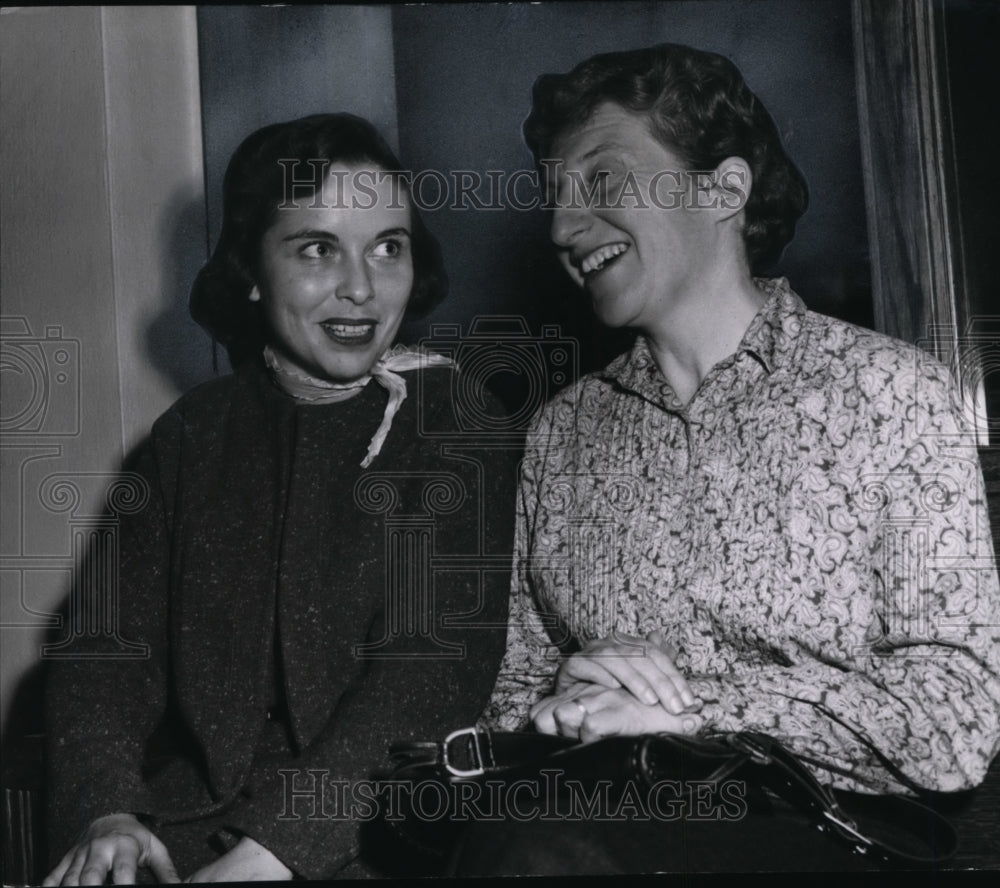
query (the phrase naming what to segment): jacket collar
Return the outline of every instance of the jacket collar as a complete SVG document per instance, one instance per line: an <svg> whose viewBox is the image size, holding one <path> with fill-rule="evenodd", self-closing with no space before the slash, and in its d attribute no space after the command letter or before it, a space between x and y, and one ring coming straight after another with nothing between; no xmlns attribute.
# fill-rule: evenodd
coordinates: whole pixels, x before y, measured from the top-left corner
<svg viewBox="0 0 1000 888"><path fill-rule="evenodd" d="M755 278L754 283L765 296L765 301L747 328L734 355L748 354L758 361L768 374L786 363L801 328L803 318L807 309L800 297L791 290L787 278ZM614 360L597 375L654 403L664 403L678 407L677 399L653 358L646 338L640 335L631 349Z"/></svg>

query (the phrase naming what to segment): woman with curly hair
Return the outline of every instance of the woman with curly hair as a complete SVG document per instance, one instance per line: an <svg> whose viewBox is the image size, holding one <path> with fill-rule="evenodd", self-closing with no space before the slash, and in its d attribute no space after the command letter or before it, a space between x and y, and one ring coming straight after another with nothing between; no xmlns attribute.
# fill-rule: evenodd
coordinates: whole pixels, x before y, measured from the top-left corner
<svg viewBox="0 0 1000 888"><path fill-rule="evenodd" d="M592 57L567 74L539 77L523 134L549 187L551 238L561 262L605 326L638 331L633 349L561 392L540 411L528 438L520 485L508 649L485 721L500 730L534 730L588 741L615 735L756 731L775 737L801 758L819 782L859 796L965 790L981 782L1000 742L1000 603L978 456L945 367L909 345L807 310L786 280L754 276L786 246L807 203L805 181L785 153L773 121L729 59L685 46L667 44ZM866 862L831 842L794 810L775 803L769 814L758 804L728 813L711 804L676 823L641 816L473 825L457 864L459 873L566 873L857 868Z"/></svg>

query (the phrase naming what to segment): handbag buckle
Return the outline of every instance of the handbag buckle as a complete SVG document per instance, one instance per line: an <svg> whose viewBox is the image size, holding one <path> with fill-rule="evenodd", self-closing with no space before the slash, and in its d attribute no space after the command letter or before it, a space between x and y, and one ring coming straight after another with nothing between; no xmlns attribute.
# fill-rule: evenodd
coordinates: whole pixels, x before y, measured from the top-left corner
<svg viewBox="0 0 1000 888"><path fill-rule="evenodd" d="M479 744L479 733L477 728L474 726L453 731L445 738L442 748L442 765L453 776L463 778L480 776L486 772L483 766L483 756ZM475 767L471 769L461 769L452 764L449 760L449 751L451 743L456 739L467 735L473 741L470 745L475 763Z"/></svg>

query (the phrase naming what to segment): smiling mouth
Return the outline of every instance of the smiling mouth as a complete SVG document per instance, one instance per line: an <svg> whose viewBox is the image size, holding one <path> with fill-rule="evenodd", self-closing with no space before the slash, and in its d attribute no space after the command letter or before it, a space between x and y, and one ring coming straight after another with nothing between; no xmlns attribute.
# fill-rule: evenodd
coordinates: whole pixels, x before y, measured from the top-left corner
<svg viewBox="0 0 1000 888"><path fill-rule="evenodd" d="M619 242L601 246L588 254L580 261L579 266L582 275L587 278L607 268L614 263L625 253L629 250L629 245Z"/></svg>
<svg viewBox="0 0 1000 888"><path fill-rule="evenodd" d="M321 323L320 325L326 335L334 342L344 345L365 345L371 342L375 336L376 321L368 320L358 321L336 320L329 320Z"/></svg>

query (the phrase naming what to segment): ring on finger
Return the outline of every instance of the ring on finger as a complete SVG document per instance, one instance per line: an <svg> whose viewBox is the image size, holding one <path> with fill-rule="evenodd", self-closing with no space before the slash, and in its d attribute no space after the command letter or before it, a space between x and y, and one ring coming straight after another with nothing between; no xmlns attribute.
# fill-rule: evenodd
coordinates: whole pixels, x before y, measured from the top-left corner
<svg viewBox="0 0 1000 888"><path fill-rule="evenodd" d="M578 708L581 714L581 718L586 718L589 713L584 705L578 698L574 698L572 701Z"/></svg>

